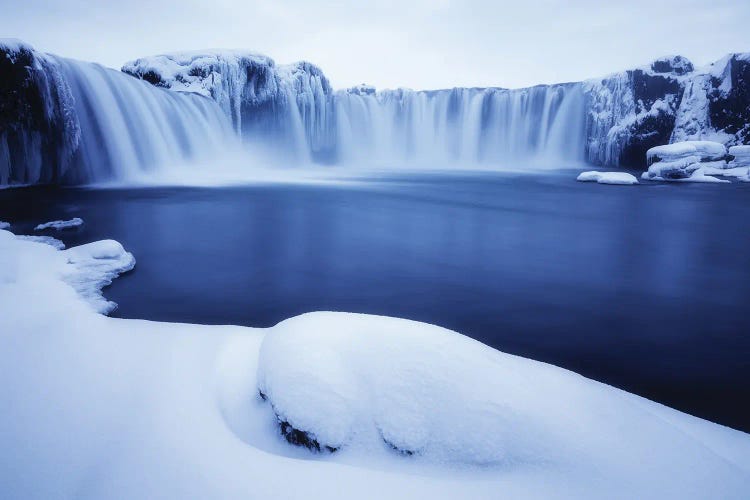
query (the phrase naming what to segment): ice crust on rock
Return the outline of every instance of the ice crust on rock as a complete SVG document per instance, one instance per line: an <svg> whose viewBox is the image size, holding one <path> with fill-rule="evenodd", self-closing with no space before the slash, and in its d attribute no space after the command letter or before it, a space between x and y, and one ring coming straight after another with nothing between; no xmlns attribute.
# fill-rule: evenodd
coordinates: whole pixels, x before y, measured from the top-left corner
<svg viewBox="0 0 750 500"><path fill-rule="evenodd" d="M50 229L61 230L76 227L83 225L83 219L76 217L69 220L58 220L52 221L45 223L40 224L35 227L35 231L40 231Z"/></svg>
<svg viewBox="0 0 750 500"><path fill-rule="evenodd" d="M637 178L631 174L624 172L609 172L587 171L580 173L576 180L582 182L596 182L600 184L625 185L639 184Z"/></svg>

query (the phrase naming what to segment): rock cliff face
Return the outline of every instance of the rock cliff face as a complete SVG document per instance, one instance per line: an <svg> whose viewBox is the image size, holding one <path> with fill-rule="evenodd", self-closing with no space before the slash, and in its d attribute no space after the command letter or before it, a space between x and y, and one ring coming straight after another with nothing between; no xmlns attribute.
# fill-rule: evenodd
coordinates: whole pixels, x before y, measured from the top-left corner
<svg viewBox="0 0 750 500"><path fill-rule="evenodd" d="M25 184L59 182L65 177L79 143L81 131L72 108L73 102L71 90L61 72L59 65L52 59L37 53L28 45L12 40L0 41L0 186L15 183Z"/></svg>
<svg viewBox="0 0 750 500"><path fill-rule="evenodd" d="M646 150L658 145L689 140L713 140L729 146L750 141L750 54L732 54L705 68L695 69L687 59L679 56L657 60L650 67L632 70L584 83L589 101L587 112L587 159L592 163L609 166L644 167Z"/></svg>

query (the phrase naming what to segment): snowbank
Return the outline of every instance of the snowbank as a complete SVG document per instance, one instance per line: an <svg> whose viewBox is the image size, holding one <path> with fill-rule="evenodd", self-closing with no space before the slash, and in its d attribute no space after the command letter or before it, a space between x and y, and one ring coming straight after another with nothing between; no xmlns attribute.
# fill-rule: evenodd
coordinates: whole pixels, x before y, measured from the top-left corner
<svg viewBox="0 0 750 500"><path fill-rule="evenodd" d="M728 166L731 168L742 167L750 167L750 146L746 145L740 146L734 146L729 148L729 155L734 158L729 162Z"/></svg>
<svg viewBox="0 0 750 500"><path fill-rule="evenodd" d="M58 250L62 250L65 248L65 244L61 240L48 236L24 235L17 235L16 238L29 241L37 242L49 245Z"/></svg>
<svg viewBox="0 0 750 500"><path fill-rule="evenodd" d="M720 143L709 141L684 141L671 144L663 145L650 148L647 152L647 161L648 165L660 161L665 161L669 162L697 156L700 161L708 160L711 161L723 159L727 153L726 147Z"/></svg>
<svg viewBox="0 0 750 500"><path fill-rule="evenodd" d="M0 352L0 397L5 409L0 414L0 481L4 496L12 498L464 498L700 498L743 498L750 487L750 436L688 415L546 364L504 354L451 331L411 321L340 313L315 313L294 318L269 329L173 324L111 318L96 314L69 275L89 276L91 287L101 286L103 269L125 268L126 253L117 242L106 241L62 251L0 231ZM315 453L289 444L281 437L275 413L341 448L334 453ZM258 388L266 389L266 403L256 396Z"/></svg>
<svg viewBox="0 0 750 500"><path fill-rule="evenodd" d="M576 180L582 182L596 182L600 184L627 185L638 184L637 178L630 174L625 172L610 172L589 171L580 173Z"/></svg>
<svg viewBox="0 0 750 500"><path fill-rule="evenodd" d="M70 220L57 220L37 225L35 228L36 231L39 231L52 228L50 229L60 230L69 228L76 227L83 225L83 220L77 217Z"/></svg>
<svg viewBox="0 0 750 500"><path fill-rule="evenodd" d="M6 229L10 227L10 223L2 221L0 221L0 230Z"/></svg>
<svg viewBox="0 0 750 500"><path fill-rule="evenodd" d="M63 253L70 266L63 275L63 279L75 289L81 297L87 301L95 311L104 314L109 314L118 306L114 302L108 301L101 295L101 289L110 284L114 278L125 272L132 270L135 265L135 259L131 253L125 251L119 242L112 240L103 240L67 249Z"/></svg>

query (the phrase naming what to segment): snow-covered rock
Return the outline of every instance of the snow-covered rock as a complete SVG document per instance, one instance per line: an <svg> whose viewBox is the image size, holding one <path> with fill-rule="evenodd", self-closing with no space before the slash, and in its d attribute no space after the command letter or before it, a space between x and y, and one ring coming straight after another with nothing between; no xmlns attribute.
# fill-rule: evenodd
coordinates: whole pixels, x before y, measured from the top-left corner
<svg viewBox="0 0 750 500"><path fill-rule="evenodd" d="M742 167L750 167L750 146L746 145L737 145L729 148L729 154L732 158L729 163L729 168Z"/></svg>
<svg viewBox="0 0 750 500"><path fill-rule="evenodd" d="M587 145L587 157L592 163L613 166L642 167L645 152L652 147L663 144L693 140L707 140L729 145L742 143L750 133L750 59L747 54L732 54L706 67L694 69L687 59L676 57L660 59L650 66L615 74L602 79L587 81L585 85L588 98Z"/></svg>
<svg viewBox="0 0 750 500"><path fill-rule="evenodd" d="M0 230L6 229L10 227L10 223L2 221L0 221Z"/></svg>
<svg viewBox="0 0 750 500"><path fill-rule="evenodd" d="M330 147L327 131L331 119L330 98L332 91L328 80L318 67L308 62L302 62L286 65L278 65L269 57L249 52L224 50L169 54L142 58L125 64L122 71L160 87L182 92L195 92L214 99L232 120L236 130L249 139L271 141L282 139L283 145L297 147L301 156L319 153Z"/></svg>
<svg viewBox="0 0 750 500"><path fill-rule="evenodd" d="M600 184L627 185L638 184L637 178L631 174L624 172L609 172L587 171L580 173L576 180L582 182L596 182Z"/></svg>
<svg viewBox="0 0 750 500"><path fill-rule="evenodd" d="M699 161L713 161L722 160L726 157L727 151L726 147L720 143L709 141L685 141L681 142L652 147L647 151L646 156L648 165L661 161L669 162L689 158L697 157Z"/></svg>
<svg viewBox="0 0 750 500"><path fill-rule="evenodd" d="M44 223L37 225L35 228L36 231L40 231L48 229L52 229L59 230L71 228L76 227L83 225L83 219L76 217L69 220L57 220Z"/></svg>

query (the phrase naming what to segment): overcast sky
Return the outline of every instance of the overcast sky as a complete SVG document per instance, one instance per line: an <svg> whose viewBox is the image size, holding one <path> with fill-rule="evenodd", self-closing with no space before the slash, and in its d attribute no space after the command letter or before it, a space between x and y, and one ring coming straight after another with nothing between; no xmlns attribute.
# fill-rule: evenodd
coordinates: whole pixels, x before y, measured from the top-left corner
<svg viewBox="0 0 750 500"><path fill-rule="evenodd" d="M337 88L364 82L380 87L442 88L456 86L497 86L514 87L584 79L646 63L656 57L679 52L701 65L717 59L728 52L750 51L750 0L634 0L623 2L600 0L520 0L515 2L484 0L366 0L345 2L330 0L191 0L169 1L123 0L116 2L81 0L0 0L0 37L21 38L41 50L119 68L125 61L145 55L206 48L240 48L271 55L279 64L304 59L319 65Z"/></svg>

